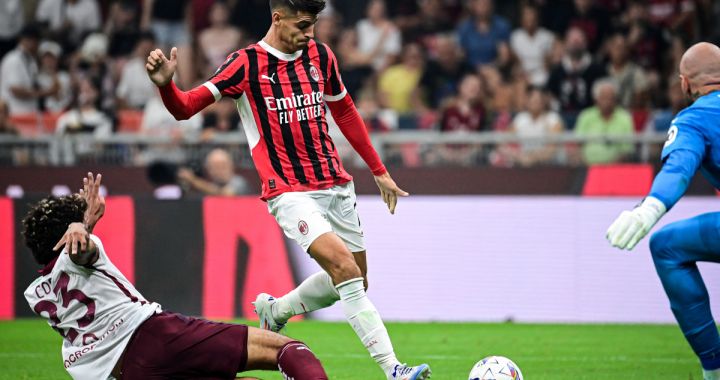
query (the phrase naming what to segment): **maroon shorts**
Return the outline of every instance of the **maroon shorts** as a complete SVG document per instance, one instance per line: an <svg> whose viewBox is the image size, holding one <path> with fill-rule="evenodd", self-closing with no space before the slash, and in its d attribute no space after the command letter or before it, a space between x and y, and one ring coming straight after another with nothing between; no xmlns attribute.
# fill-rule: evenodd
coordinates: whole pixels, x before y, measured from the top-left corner
<svg viewBox="0 0 720 380"><path fill-rule="evenodd" d="M248 326L214 322L173 313L163 312L148 319L136 330L126 348L122 361L122 379L235 379L236 373L244 370L247 363Z"/></svg>

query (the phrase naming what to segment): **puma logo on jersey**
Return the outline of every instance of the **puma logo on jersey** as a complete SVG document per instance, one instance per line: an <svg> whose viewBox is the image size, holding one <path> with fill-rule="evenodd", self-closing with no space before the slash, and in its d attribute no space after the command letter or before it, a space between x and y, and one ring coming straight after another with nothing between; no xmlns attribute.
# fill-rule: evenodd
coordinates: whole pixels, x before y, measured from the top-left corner
<svg viewBox="0 0 720 380"><path fill-rule="evenodd" d="M277 73L273 73L272 76L268 77L267 75L261 75L262 78L268 80L274 84L276 84L275 81L274 77L276 74Z"/></svg>

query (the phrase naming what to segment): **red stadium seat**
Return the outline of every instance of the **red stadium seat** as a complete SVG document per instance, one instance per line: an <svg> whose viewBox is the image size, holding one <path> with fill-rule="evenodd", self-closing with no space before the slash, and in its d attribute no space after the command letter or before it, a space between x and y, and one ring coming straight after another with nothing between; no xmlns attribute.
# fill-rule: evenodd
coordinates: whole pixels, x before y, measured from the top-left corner
<svg viewBox="0 0 720 380"><path fill-rule="evenodd" d="M56 127L57 121L61 114L62 113L51 113L38 113L15 115L11 116L9 119L10 124L15 126L21 135L30 137L42 134L53 133Z"/></svg>
<svg viewBox="0 0 720 380"><path fill-rule="evenodd" d="M651 187L653 179L653 169L651 165L645 164L612 164L610 165L594 165L589 168L587 174L582 193L585 196L643 196L647 194Z"/></svg>
<svg viewBox="0 0 720 380"><path fill-rule="evenodd" d="M118 132L129 133L137 133L140 131L142 123L143 113L142 111L134 110L123 110L118 112L118 122L119 124L117 130Z"/></svg>

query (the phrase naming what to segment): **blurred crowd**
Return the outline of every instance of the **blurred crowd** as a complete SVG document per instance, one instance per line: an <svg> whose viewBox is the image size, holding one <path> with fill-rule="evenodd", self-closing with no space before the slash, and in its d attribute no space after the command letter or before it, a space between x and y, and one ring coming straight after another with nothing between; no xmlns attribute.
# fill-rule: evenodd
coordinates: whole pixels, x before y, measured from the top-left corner
<svg viewBox="0 0 720 380"><path fill-rule="evenodd" d="M339 58L343 79L371 133L386 133L398 130L437 130L450 133L497 132L532 138L571 132L581 136L623 136L666 131L674 114L687 105L677 77L678 62L685 49L697 40L720 42L720 2L709 0L386 0L330 0L315 28L316 39L329 45ZM144 60L153 48L179 47L178 85L185 90L202 83L221 65L230 52L261 40L269 25L269 0L2 0L0 4L0 134L37 134L38 130L18 127L25 120L38 120L44 114L40 133L110 135L121 132L180 138L189 134L207 138L242 128L233 100L222 100L190 120L178 124L164 108L156 89L145 75ZM540 142L501 145L489 151L456 144L439 146L421 155L426 164L456 163L513 166L560 163L608 163L632 159L636 147L629 143L587 143L573 152Z"/></svg>

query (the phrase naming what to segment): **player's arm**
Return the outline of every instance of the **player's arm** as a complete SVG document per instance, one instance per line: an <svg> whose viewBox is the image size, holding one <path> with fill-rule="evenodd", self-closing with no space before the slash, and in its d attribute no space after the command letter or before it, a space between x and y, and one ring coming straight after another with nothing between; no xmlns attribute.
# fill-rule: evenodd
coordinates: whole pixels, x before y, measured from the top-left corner
<svg viewBox="0 0 720 380"><path fill-rule="evenodd" d="M359 153L374 175L376 184L380 190L383 201L386 203L391 213L394 214L398 196L408 196L409 194L398 187L388 172L371 143L367 129L350 96L347 93L343 98L337 101L331 101L327 102L333 116L341 131L350 143L353 148Z"/></svg>
<svg viewBox="0 0 720 380"><path fill-rule="evenodd" d="M398 196L408 196L409 194L398 187L391 177L372 144L366 127L352 99L345 88L340 75L335 56L326 45L319 47L326 49L329 57L328 78L325 88L325 100L338 126L353 148L361 156L372 172L383 199L392 214L394 214Z"/></svg>
<svg viewBox="0 0 720 380"><path fill-rule="evenodd" d="M94 242L90 239L90 235L83 223L75 222L77 223L71 223L63 236L53 249L55 251L65 246L71 260L76 264L82 266L86 266L94 264L98 258L98 249Z"/></svg>
<svg viewBox="0 0 720 380"><path fill-rule="evenodd" d="M655 178L649 195L633 210L623 211L607 230L606 237L612 246L622 249L632 250L636 244L640 241L669 209L673 207L686 191L694 175L702 161L705 149L705 138L699 129L690 124L686 124L681 121L678 125L673 125L669 132L669 137L662 154L664 164L661 170Z"/></svg>
<svg viewBox="0 0 720 380"><path fill-rule="evenodd" d="M209 88L203 85L196 87L189 91L182 91L175 84L172 79L177 67L177 47L172 47L169 60L160 49L153 50L148 57L146 63L146 69L151 80L158 88L163 102L170 113L178 120L186 120L196 114L209 105L215 102L215 97Z"/></svg>
<svg viewBox="0 0 720 380"><path fill-rule="evenodd" d="M83 223L89 234L92 233L96 224L103 217L105 210L105 199L100 193L100 189L102 178L102 174L97 174L97 177L93 177L93 172L88 172L87 177L83 178L83 187L80 191L80 195L85 199L87 206L84 216Z"/></svg>

